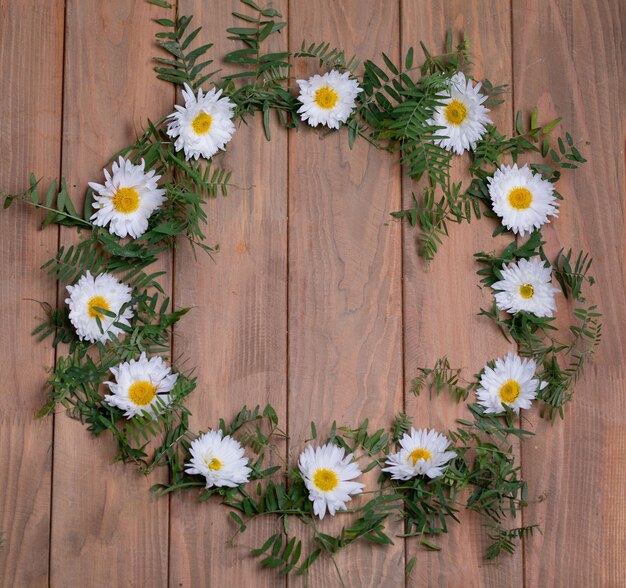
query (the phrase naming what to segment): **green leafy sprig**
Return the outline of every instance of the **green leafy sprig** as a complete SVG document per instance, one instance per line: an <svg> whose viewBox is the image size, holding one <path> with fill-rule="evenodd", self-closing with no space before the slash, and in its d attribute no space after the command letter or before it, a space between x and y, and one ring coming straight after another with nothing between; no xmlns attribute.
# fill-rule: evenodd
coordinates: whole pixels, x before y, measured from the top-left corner
<svg viewBox="0 0 626 588"><path fill-rule="evenodd" d="M502 278L501 270L503 266L536 256L552 266L555 278L565 297L574 303L573 321L566 330L569 339L563 341L554 317L539 317L524 311L510 316L499 311L494 301L490 309L481 309L481 313L495 322L507 338L517 343L520 355L536 360L538 376L548 385L539 391L537 398L541 403L541 414L553 421L557 416L564 417L564 405L573 398L572 388L584 372L585 365L591 361L601 340L602 332L601 314L595 304L588 303L583 295L583 286L595 284L595 279L590 274L592 259L588 253L579 252L574 261L571 248L566 254L562 249L551 263L543 248L545 244L540 231L534 231L525 243L518 245L514 240L498 255L482 252L474 255L481 267L478 271L483 286L489 287Z"/></svg>

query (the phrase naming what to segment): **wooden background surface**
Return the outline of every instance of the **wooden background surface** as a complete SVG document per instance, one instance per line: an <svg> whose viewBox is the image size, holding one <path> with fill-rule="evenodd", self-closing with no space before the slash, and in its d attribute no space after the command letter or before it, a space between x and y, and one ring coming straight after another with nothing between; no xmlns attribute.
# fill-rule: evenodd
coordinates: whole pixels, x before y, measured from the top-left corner
<svg viewBox="0 0 626 588"><path fill-rule="evenodd" d="M414 232L389 219L415 188L390 157L359 142L351 153L344 132L320 140L318 133L275 131L267 144L257 121L237 132L223 161L243 188L210 205L209 239L222 245L215 264L205 257L195 263L186 247L162 263L175 270L168 286L178 306L197 306L175 332L175 351L197 366L200 386L190 399L194 427L203 429L246 405L273 403L292 438L286 450L293 458L300 452L311 418L323 429L334 419L355 424L366 416L382 427L402 408L421 426L449 427L461 410L447 402L413 398L408 389L416 368L445 354L472 373L512 347L475 312L490 296L478 289L471 253L494 246L488 223L456 228L433 265L417 258ZM384 51L395 60L421 40L439 50L447 28L468 33L477 75L511 85L512 92L492 116L504 130L511 130L513 111L539 106L546 118L559 114L572 134L591 145L582 149L590 163L561 180L560 191L568 195L559 220L547 229L551 250L571 246L592 249L598 285L593 293L606 317L601 357L579 384L565 421L552 427L529 414L537 435L519 450L533 500L519 522L541 524L544 533L495 563L485 563L482 521L469 515L443 539L441 553L421 552L415 542L398 540L390 550L359 546L337 557L348 586L586 586L626 586L626 401L624 273L625 8L622 0L400 0L274 0L291 24L275 46L298 48L302 39L332 42L365 59ZM52 303L65 297L37 268L73 233L37 230L40 215L18 206L0 214L0 329L2 390L0 400L0 522L6 544L0 552L0 582L4 587L43 586L301 586L303 581L262 572L244 549L225 546L233 530L219 504L199 505L193 493L157 500L146 491L153 482L109 461L112 449L107 439L92 440L82 426L63 415L35 421L32 414L44 403L43 381L55 355L47 345L35 345L29 335L39 308L35 300ZM154 22L164 11L139 0L0 0L0 188L11 192L25 188L30 171L47 179L65 175L77 200L89 179L97 181L110 154L130 141L147 117L157 118L172 110L175 90L152 75ZM200 39L215 42L217 56L232 48L224 33L237 1L179 0L180 13L193 13L205 28ZM337 586L333 568L323 563L312 572L310 586ZM272 528L270 520L243 538L251 545ZM404 563L418 553L414 572L405 579Z"/></svg>

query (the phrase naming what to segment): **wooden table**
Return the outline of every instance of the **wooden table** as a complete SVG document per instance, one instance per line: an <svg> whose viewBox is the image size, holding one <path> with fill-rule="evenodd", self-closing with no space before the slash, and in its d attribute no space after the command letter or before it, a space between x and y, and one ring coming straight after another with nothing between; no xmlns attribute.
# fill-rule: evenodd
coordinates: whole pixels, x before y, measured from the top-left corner
<svg viewBox="0 0 626 588"><path fill-rule="evenodd" d="M389 218L417 188L402 174L396 160L361 141L349 152L345 132L324 138L309 129L288 133L275 127L269 144L257 119L238 131L224 159L240 188L209 204L208 241L222 246L214 262L203 256L196 261L185 245L162 263L172 277L165 285L178 306L195 306L174 334L174 354L196 367L200 385L189 401L195 429L206 429L246 405L272 403L292 438L285 449L294 461L314 419L322 432L334 420L356 424L366 417L384 427L403 409L421 426L449 427L464 408L409 393L418 365L430 365L443 354L470 374L513 347L476 312L490 300L490 292L478 290L472 253L494 246L489 222L455 228L432 265L418 259L414 232ZM414 541L399 540L388 550L359 545L336 558L348 586L405 586L404 564L417 553L417 563L406 586L537 586L598 587L626 586L626 309L624 303L624 130L626 126L624 31L626 14L620 0L596 2L581 0L342 0L275 0L291 24L274 47L298 49L302 40L331 42L364 59L387 53L395 62L420 41L440 52L447 28L468 33L477 76L512 85L506 102L492 113L502 130L512 132L513 113L538 105L544 121L559 114L590 162L577 172L564 174L559 190L567 196L559 219L545 230L552 254L562 246L592 250L598 286L591 293L606 316L600 357L578 385L564 422L548 424L529 412L530 425L538 434L519 450L533 500L517 522L541 524L544 532L494 563L485 562L483 521L468 515L441 540L442 552L426 552ZM195 492L156 500L147 490L162 474L145 479L126 467L110 463L110 440L93 438L65 414L34 421L33 414L44 402L43 381L56 356L47 344L37 344L28 336L42 312L35 300L55 304L65 293L36 268L75 236L68 230L38 230L41 214L16 206L0 214L2 269L0 317L1 330L0 521L6 544L0 554L0 579L3 586L264 586L303 585L302 580L261 570L246 548L225 545L234 529L219 504L198 504ZM130 141L148 117L155 119L172 110L176 92L151 72L157 18L167 11L138 0L0 0L0 48L1 72L0 187L8 192L24 189L31 171L45 179L66 176L75 200L82 198L87 180L99 181L109 155ZM201 40L214 42L216 57L234 48L224 32L238 1L178 0L180 14L193 13L204 28ZM311 573L310 586L336 586L338 581L332 566L323 562ZM275 523L268 520L242 539L257 547ZM567 316L572 310L561 298L558 312Z"/></svg>

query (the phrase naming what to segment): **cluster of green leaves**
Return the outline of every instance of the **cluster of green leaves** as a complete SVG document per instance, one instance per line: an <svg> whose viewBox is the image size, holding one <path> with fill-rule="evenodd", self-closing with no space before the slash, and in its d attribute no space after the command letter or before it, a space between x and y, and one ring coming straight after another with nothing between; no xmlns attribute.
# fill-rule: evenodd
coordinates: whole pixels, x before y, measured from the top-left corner
<svg viewBox="0 0 626 588"><path fill-rule="evenodd" d="M452 368L447 357L438 358L433 368L418 367L418 375L412 381L411 386L411 390L415 395L419 395L427 386L432 397L433 392L438 397L443 390L448 393L456 403L466 400L471 392L475 389L476 385L475 381L464 383L461 378L462 368Z"/></svg>
<svg viewBox="0 0 626 588"><path fill-rule="evenodd" d="M145 161L146 169L154 169L161 177L160 186L166 190L167 202L150 217L149 230L134 242L135 246L145 244L149 247L164 248L173 248L179 236L186 238L194 249L197 247L210 255L217 250L217 246L208 246L205 241L204 227L207 223L206 203L220 195L226 196L231 185L232 172L218 166L212 160L207 162L186 161L181 152L177 152L173 143L166 133L166 121L163 119L155 124L148 120L148 128L130 145L119 151L112 159L120 155L129 159L135 164ZM92 198L89 190L86 199Z"/></svg>
<svg viewBox="0 0 626 588"><path fill-rule="evenodd" d="M444 55L433 55L424 46L425 60L421 66L414 66L414 49L409 50L404 61L404 69L383 53L381 65L369 60L364 63L363 88L358 107L347 122L349 145L359 136L400 155L402 163L411 177L418 179L425 175L436 184L447 185L451 154L432 142L436 128L429 121L449 78L455 71L469 64L468 44L464 38L455 49L449 33ZM299 51L267 50L265 45L287 25L278 9L261 6L252 0L240 0L246 9L233 13L237 26L227 28L228 38L241 46L223 56L225 61L239 68L216 83L236 105L235 115L243 120L257 112L261 112L267 140L271 137L270 121L271 112L275 112L281 124L289 128L298 126L299 118L297 111L300 105L294 95L294 81L290 74L294 59L315 59L320 68L345 70L354 74L360 62L355 57L347 58L345 52L324 42L303 42ZM195 48L193 42L200 32L200 28L187 32L191 17L181 15L175 19L160 19L156 21L168 30L157 34L157 42L171 55L167 58L158 57L157 75L178 85L188 84L195 88L218 72L204 73L204 69L212 63L204 58L211 45L205 44ZM490 86L494 100L501 89Z"/></svg>
<svg viewBox="0 0 626 588"><path fill-rule="evenodd" d="M449 224L469 223L484 216L490 218L497 218L492 208L488 180L499 167L509 159L517 163L520 157L527 154L537 154L544 158L549 156L551 160L530 164L531 169L553 183L557 182L561 174L561 169L573 169L586 161L577 149L570 134L565 132L565 142L560 136L555 140L558 151L552 147L552 132L560 121L559 117L542 126L538 124L538 111L536 107L530 113L528 129L525 126L522 111L517 114L514 134L509 137L503 134L493 125L488 125L486 132L473 151L469 152L469 184L464 188L462 182L456 183L449 181L449 161L441 173L440 182L436 183L431 182L422 188L422 196L412 195L411 207L390 214L396 218L406 219L410 225L419 229L417 239L418 253L427 259L433 259L449 230ZM509 230L499 222L493 233L494 237ZM502 92L501 87L493 88L488 82L486 86L496 96ZM562 199L561 195L555 190L557 198Z"/></svg>
<svg viewBox="0 0 626 588"><path fill-rule="evenodd" d="M89 211L85 210L85 219L78 213L73 205L67 189L66 180L61 180L61 185L59 190L56 180L52 182L44 195L39 190L39 181L31 174L28 188L19 194L2 194L4 210L17 200L46 211L47 213L41 225L41 230L52 224L82 228L91 228L91 223L87 220Z"/></svg>
<svg viewBox="0 0 626 588"><path fill-rule="evenodd" d="M52 182L44 197L39 192L37 183L32 176L30 186L23 194L5 196L5 207L16 201L21 201L47 211L43 225L56 224L79 229L82 239L77 244L60 246L54 257L43 264L42 269L53 279L64 285L72 284L88 271L95 275L105 272L113 273L134 289L134 299L141 309L145 308L147 313L154 317L156 314L145 301L151 300L153 305L157 303L147 291L163 292L158 279L166 272L162 271L143 271L158 260L158 255L166 249L163 244L146 242L140 239L125 243L105 229L92 225L89 219L92 207L86 202L83 217L78 214L67 191L65 180L61 184L61 190L57 193L56 182ZM69 323L66 309L53 309L48 305L42 304L46 317L33 333L42 340L54 335L53 346L57 346L60 342L70 344L72 351L78 342L74 329Z"/></svg>
<svg viewBox="0 0 626 588"><path fill-rule="evenodd" d="M263 8L251 0L241 0L245 5L253 11L252 15L238 12L232 13L234 17L241 22L241 26L228 28L229 38L242 44L243 48L235 50L225 55L224 60L237 66L242 70L224 77L225 88L236 105L236 113L243 119L257 112L263 113L263 122L266 138L271 139L270 120L271 111L276 112L281 123L289 129L298 125L297 111L299 104L288 88L291 52L285 50L273 51L264 51L263 45L270 36L281 31L287 24L279 11L271 7Z"/></svg>
<svg viewBox="0 0 626 588"><path fill-rule="evenodd" d="M218 494L229 509L229 515L236 528L235 536L246 531L256 517L271 515L277 516L277 529L258 547L251 550L251 555L259 558L261 565L284 573L306 574L320 556L328 557L333 563L337 553L358 541L387 545L393 544L395 537L418 537L422 546L430 550L442 549L433 539L449 530L448 520L458 522L457 513L461 507L475 511L489 518L490 545L485 557L493 557L502 551L512 552L516 538L529 535L537 526L507 530L502 527L503 519L516 514L526 503L526 483L518 477L520 469L515 463L510 436L522 439L531 434L515 426L515 416L511 411L502 416L486 414L480 406L470 405L471 418L459 420L458 429L448 432L457 455L443 476L433 480L421 477L408 481L393 481L380 471L388 455L396 450L398 439L411 428L411 419L404 413L398 414L390 429L371 429L367 419L356 428L333 424L327 437L320 439L315 423L311 423L311 442L329 442L343 448L360 462L364 473L378 468L379 476L377 488L366 492L350 510L349 522L335 535L322 532L313 514L307 490L297 469L290 467L283 457L285 433L280 429L276 411L269 405L262 410L243 408L229 424L220 419L219 427L224 433L235 437L253 451L251 484L234 488L216 487L201 490L201 501ZM169 482L154 486L153 491L160 495L185 488L204 487L204 481L201 477L185 475L183 468L191 437L186 435L179 447L179 467ZM459 374L442 359L433 370L424 370L432 380L425 384L433 394L440 391L447 374ZM390 533L388 529L394 521L403 522L402 531ZM262 466L269 454L284 465ZM470 493L463 502L462 497L468 488Z"/></svg>
<svg viewBox="0 0 626 588"><path fill-rule="evenodd" d="M472 417L458 419L459 426L448 433L458 455L440 482L448 486L453 496L467 489L471 490L463 507L475 511L488 518L488 537L490 541L485 556L492 559L503 551L510 553L515 549L515 541L531 535L534 530L539 529L537 525L509 530L502 527L503 521L508 517L514 518L520 509L527 504L527 483L520 477L521 469L516 462L512 439L521 442L534 434L518 425L519 417L509 409L499 415L487 413L479 404L469 403L468 408ZM461 369L451 368L447 358L438 359L433 368L419 368L420 375L414 380L413 390L417 395L427 387L431 396L446 391L458 402L465 401L478 385L480 373L467 383L460 380Z"/></svg>
<svg viewBox="0 0 626 588"><path fill-rule="evenodd" d="M541 533L541 528L537 525L531 525L510 529L506 529L498 524L488 526L488 537L490 541L486 553L486 559L492 559L497 558L503 552L511 554L515 551L517 541L530 538L536 531Z"/></svg>
<svg viewBox="0 0 626 588"><path fill-rule="evenodd" d="M462 185L452 181L450 176L452 153L434 143L440 128L431 120L447 90L450 77L456 72L469 69L468 43L465 38L454 48L451 31L446 38L446 52L441 55L434 55L421 43L426 58L421 66L414 66L414 48L408 50L402 67L395 65L389 57L383 54L384 65L380 66L371 61L366 61L363 81L364 95L362 108L357 110L357 116L349 124L349 133L354 137L365 134L367 127L371 129L369 138L377 145L383 144L392 153L398 152L405 171L414 180L425 178L421 196L412 195L412 207L391 213L393 217L408 220L411 225L419 227L418 252L428 259L432 259L447 232L449 222L471 221L473 215L480 217L480 211L476 203L461 189ZM417 69L419 76L410 75Z"/></svg>
<svg viewBox="0 0 626 588"><path fill-rule="evenodd" d="M491 558L502 551L513 552L515 539L530 535L537 525L520 529L505 530L501 525L507 517L515 517L520 508L526 504L527 484L519 477L520 467L515 461L511 438L522 439L532 434L516 426L516 415L510 411L503 415L486 414L479 405L469 405L471 418L459 420L458 428L448 432L457 456L450 464L444 476L433 480L421 477L406 481L393 481L379 471L378 487L363 496L371 495L366 502L351 509L350 522L336 535L321 534L312 515L307 492L297 471L288 470L287 482L269 482L264 493L261 483L257 485L257 498L251 501L248 494L239 489L231 492L240 492L245 495L244 500L226 502L244 513L247 520L231 513L240 533L248 527L249 519L261 514L273 513L281 517L281 530L271 535L262 546L252 551L252 555L261 557L261 565L287 572L305 573L313 562L323 554L332 559L342 549L360 540L386 545L393 543L395 537L418 537L422 546L430 550L440 550L435 537L449 531L449 519L458 523L457 512L462 508L476 511L488 519L490 544L485 556ZM395 420L390 431L381 428L371 431L367 419L358 428L332 426L328 437L318 441L333 443L343 448L362 464L363 473L382 467L388 455L395 450L398 439L411 428L411 419L402 413ZM425 384L433 394L440 391L446 374L460 372L451 368L445 359L431 370L426 370L432 379ZM312 534L312 543L294 533L289 517L297 517ZM392 521L403 521L402 531L391 535L387 529ZM311 423L311 441L318 440L317 427Z"/></svg>
<svg viewBox="0 0 626 588"><path fill-rule="evenodd" d="M14 201L21 201L47 212L41 228L54 224L90 231L89 247L84 240L78 247L70 247L58 255L56 265L51 265L60 281L72 282L77 277L64 274L62 268L68 256L81 255L88 249L93 258L82 258L82 264L72 263L77 269L92 263L106 271L124 271L152 264L164 249L174 247L177 237L185 237L192 245L210 254L217 250L217 246L211 247L205 243L204 226L207 222L206 203L220 195L226 196L231 183L232 172L218 166L213 162L186 161L181 153L177 151L167 132L167 116L156 122L147 120L145 129L132 144L125 147L112 156L110 162L122 155L136 165L143 161L147 170L154 170L161 178L159 185L166 190L167 199L161 208L151 217L148 231L130 243L123 243L107 231L94 226L90 221L93 210L94 195L91 188L87 189L82 214L77 211L68 192L66 180L62 179L59 190L57 182L53 181L45 193L40 192L38 180L31 176L28 188L19 194L1 194L4 208L8 208ZM212 45L207 44L194 48L190 47L202 28L187 32L193 17L182 16L173 20L160 18L157 22L168 30L157 34L157 44L171 54L171 58L158 57L157 77L179 85L188 84L196 90L217 72L206 73L206 69L212 62L204 57ZM98 251L129 263L120 262L121 267L106 268L98 255ZM155 4L172 7L168 3L159 1Z"/></svg>
<svg viewBox="0 0 626 588"><path fill-rule="evenodd" d="M180 86L187 84L194 90L199 88L217 72L206 72L207 68L214 62L205 56L213 46L212 42L191 49L191 44L200 32L202 27L199 27L187 32L194 16L181 16L173 20L165 18L157 19L157 23L168 30L156 33L157 44L168 53L169 57L154 57L155 61L160 64L154 68L158 78Z"/></svg>
<svg viewBox="0 0 626 588"><path fill-rule="evenodd" d="M46 303L40 303L45 315L32 334L40 340L50 339L59 352L48 386L48 401L38 415L43 416L54 412L57 406L64 407L71 416L86 424L89 430L96 435L107 431L116 439L118 449L115 459L135 463L146 472L158 465L172 466L170 460L177 456L174 447L188 432L188 413L183 401L195 388L195 379L181 373L170 396L171 404L154 419L148 412L129 420L125 418L122 411L103 402L103 383L111 378L110 369L123 362L138 358L142 352L171 359L171 332L174 325L189 309L173 309L158 280L166 273L151 269L165 250L174 245L173 238L197 225L192 206L188 202L180 209L176 203L176 187L196 181L192 176L167 182L168 195L173 202L151 218L150 228L141 238L130 241L122 240L90 222L93 198L89 190L81 216L73 203L63 179L59 189L54 181L45 193L40 192L39 183L32 176L28 188L20 194L4 196L4 207L19 201L46 211L42 229L53 224L78 229L80 238L77 243L60 247L53 258L43 264L42 269L63 287L74 283L88 271L95 276L106 272L114 275L132 288L131 300L116 314L107 309L98 309L103 315L115 319L113 324L123 332L118 336L109 336L108 341L94 344L79 339L70 321L67 307L55 308ZM136 144L150 146L140 150L138 157L145 157L148 164L159 165L166 175L172 170L169 162L158 158L166 149L159 141L156 129L151 125L150 130ZM133 318L129 326L117 320L128 307L133 309ZM179 215L183 222L173 226L173 219ZM66 346L62 355L59 344Z"/></svg>
<svg viewBox="0 0 626 588"><path fill-rule="evenodd" d="M130 327L118 321L113 323L124 332L118 336L110 335L106 343L98 342L94 345L78 339L70 323L66 311L56 311L56 335L54 331L55 324L50 319L34 332L43 336L54 334L54 343L62 342L69 345L69 354L59 356L48 383L48 402L39 413L40 417L53 413L58 405L65 408L69 415L86 424L88 430L97 435L107 430L117 442L118 452L115 458L125 462L132 461L148 471L156 465L168 465L167 449L178 436L186 432L188 427L188 413L183 401L195 388L196 380L179 372L176 384L171 393L168 408L157 402L158 418L153 418L148 412L127 421L122 411L103 402L102 383L111 379L110 369L123 362L135 359L144 351L148 356L161 355L167 359L170 349L171 328L189 309L172 310L169 299L136 287L130 302L120 310L120 314L128 307L132 307L135 314ZM101 308L102 313L114 317L111 312Z"/></svg>
<svg viewBox="0 0 626 588"><path fill-rule="evenodd" d="M328 42L312 43L303 40L299 51L292 54L296 58L311 58L316 60L320 68L329 69L341 69L346 70L354 74L360 62L354 55L348 60L344 51L331 46Z"/></svg>
<svg viewBox="0 0 626 588"><path fill-rule="evenodd" d="M539 377L549 384L537 394L541 404L541 414L553 421L557 416L564 417L563 406L573 398L572 388L584 371L585 365L591 361L601 340L602 330L601 315L596 305L588 303L583 295L583 286L595 284L595 280L591 274L592 260L589 254L581 251L576 256L571 249L566 252L561 249L552 262L548 259L540 231L534 231L522 245L512 242L498 255L482 252L474 255L480 266L478 273L484 286L489 287L502 278L501 269L506 265L536 256L552 267L553 273L566 299L572 301L574 322L566 328L558 328L556 317L539 317L527 312L519 312L513 315L505 315L499 311L494 301L490 309L481 309L481 314L493 320L507 337L518 345L520 355L532 358L537 362ZM564 331L569 335L567 340L562 340Z"/></svg>
<svg viewBox="0 0 626 588"><path fill-rule="evenodd" d="M77 211L67 190L66 180L61 179L61 189L57 190L57 182L53 181L44 195L39 189L39 181L31 175L29 188L19 194L1 194L5 209L15 202L22 202L47 212L41 228L54 224L83 230L91 235L78 245L64 248L46 268L56 279L71 283L76 276L64 273L64 267L73 267L78 271L88 269L93 272L95 267L105 270L110 263L110 271L138 271L155 262L159 254L174 247L178 236L186 238L194 248L198 247L209 255L218 250L218 246L207 246L203 226L207 223L206 203L220 194L225 196L231 183L232 172L208 163L186 162L174 149L163 128L163 120L158 127L148 120L148 130L139 137L134 144L123 149L114 156L122 155L138 165L144 159L147 169L154 169L162 178L159 185L166 190L167 200L150 218L148 231L130 243L121 243L119 238L91 223L90 218L93 213L93 192L91 188L87 189L82 215ZM73 256L83 256L80 261Z"/></svg>

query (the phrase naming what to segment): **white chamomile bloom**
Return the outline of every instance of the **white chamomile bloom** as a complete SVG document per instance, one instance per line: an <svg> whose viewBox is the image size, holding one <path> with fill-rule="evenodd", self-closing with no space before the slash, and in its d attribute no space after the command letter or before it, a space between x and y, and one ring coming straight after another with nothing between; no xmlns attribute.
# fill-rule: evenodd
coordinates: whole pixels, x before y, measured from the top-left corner
<svg viewBox="0 0 626 588"><path fill-rule="evenodd" d="M456 457L456 452L447 450L451 443L447 437L434 430L422 429L416 430L412 427L410 433L406 433L399 442L402 450L389 456L385 464L389 465L381 470L390 473L392 479L401 480L408 480L419 475L425 475L432 479L443 475L449 461Z"/></svg>
<svg viewBox="0 0 626 588"><path fill-rule="evenodd" d="M333 70L322 75L315 75L307 80L296 80L301 90L298 99L302 105L298 111L303 121L307 121L310 126L326 125L331 128L339 129L339 123L345 123L356 106L355 98L362 90L357 81L349 79L349 72L341 73Z"/></svg>
<svg viewBox="0 0 626 588"><path fill-rule="evenodd" d="M508 229L521 236L549 222L548 216L558 217L558 202L554 194L554 189L552 184L533 172L526 164L519 169L515 163L512 167L504 165L500 167L488 181L489 185L489 190L494 212L502 218L502 222Z"/></svg>
<svg viewBox="0 0 626 588"><path fill-rule="evenodd" d="M126 411L125 415L128 419L146 413L156 417L170 402L169 392L173 389L179 374L173 374L162 358L157 356L147 359L146 354L142 353L139 360L130 360L110 369L116 381L103 383L109 387L111 394L104 397L106 403Z"/></svg>
<svg viewBox="0 0 626 588"><path fill-rule="evenodd" d="M551 317L556 309L555 294L559 289L552 286L552 271L550 266L546 267L540 258L521 259L517 263L505 264L501 269L502 279L492 285L495 295L496 304L499 309L515 314L521 311L532 313L538 317Z"/></svg>
<svg viewBox="0 0 626 588"><path fill-rule="evenodd" d="M184 150L186 161L193 158L197 160L201 156L209 160L219 149L224 150L226 144L230 141L235 130L235 126L232 121L235 105L228 97L221 97L223 91L213 88L204 94L201 88L196 96L190 86L186 84L182 92L185 102L185 106L175 105L176 111L168 116L173 121L168 124L167 131L168 136L176 139L175 146L176 151Z"/></svg>
<svg viewBox="0 0 626 588"><path fill-rule="evenodd" d="M135 239L147 231L149 217L165 202L165 190L158 188L157 183L161 176L156 175L154 170L144 173L145 163L142 158L141 165L134 165L128 160L120 157L118 162L114 162L112 166L112 175L104 168L105 185L90 182L89 186L95 191L93 207L96 211L91 217L93 224L102 227L109 225L109 232L123 238L129 235Z"/></svg>
<svg viewBox="0 0 626 588"><path fill-rule="evenodd" d="M536 363L531 359L522 359L517 355L510 353L505 357L495 361L495 368L485 367L481 380L476 392L478 404L486 408L485 413L499 413L505 411L505 405L509 407L517 414L520 409L529 409L533 399L535 399L538 391L546 387L548 383L535 379Z"/></svg>
<svg viewBox="0 0 626 588"><path fill-rule="evenodd" d="M449 91L440 97L440 105L435 108L433 118L428 121L429 124L443 128L436 131L435 136L443 137L434 141L438 145L449 151L453 151L460 156L464 151L475 148L477 141L482 137L486 130L486 125L493 123L487 114L489 111L483 104L488 97L480 93L481 86L480 82L474 86L471 80L466 79L462 72L458 72L451 77L449 85Z"/></svg>
<svg viewBox="0 0 626 588"><path fill-rule="evenodd" d="M127 285L121 283L109 273L103 273L93 277L88 270L74 286L68 285L67 290L70 296L65 301L69 308L69 318L81 340L106 342L110 335L118 335L123 330L112 323L120 323L129 327L133 313L132 309L126 305L131 301L131 288ZM114 313L115 317L104 314L102 310ZM98 324L99 319L102 330ZM124 311L120 312L125 305Z"/></svg>
<svg viewBox="0 0 626 588"><path fill-rule="evenodd" d="M346 450L330 443L320 447L314 448L308 445L299 457L299 469L309 494L309 498L313 503L314 514L323 519L327 509L331 516L334 516L337 510L346 510L346 503L351 500L351 495L361 494L365 484L351 481L361 475L361 471L357 463L353 461L353 454L344 455Z"/></svg>
<svg viewBox="0 0 626 588"><path fill-rule="evenodd" d="M216 487L235 487L248 481L252 470L248 465L248 460L240 443L228 435L224 436L221 430L212 430L202 435L191 443L190 452L192 457L190 462L186 463L186 473L205 476L206 482L206 488Z"/></svg>

